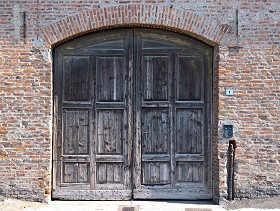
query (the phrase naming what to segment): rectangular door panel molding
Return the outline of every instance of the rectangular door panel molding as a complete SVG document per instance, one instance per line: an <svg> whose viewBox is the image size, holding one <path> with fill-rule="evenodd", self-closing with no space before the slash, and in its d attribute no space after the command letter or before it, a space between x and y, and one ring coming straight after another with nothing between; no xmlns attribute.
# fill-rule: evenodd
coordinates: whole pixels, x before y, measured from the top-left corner
<svg viewBox="0 0 280 211"><path fill-rule="evenodd" d="M90 85L89 70L90 72L89 57L87 56L65 56L63 57L64 65L63 63L64 81L64 100L67 101L89 101L90 99Z"/></svg>
<svg viewBox="0 0 280 211"><path fill-rule="evenodd" d="M176 109L176 153L181 154L202 154L203 152L203 142L204 144L203 136L204 136L203 132L204 118L203 113L204 115L203 109L185 109L179 108L181 109Z"/></svg>
<svg viewBox="0 0 280 211"><path fill-rule="evenodd" d="M87 110L65 109L63 114L64 126L64 136L63 149L64 155L84 155L89 153L89 117L90 113L89 110Z"/></svg>
<svg viewBox="0 0 280 211"><path fill-rule="evenodd" d="M142 145L143 149L142 153L145 154L168 154L170 153L169 132L169 110L167 109L162 109L156 108L158 109L143 109L142 116Z"/></svg>
<svg viewBox="0 0 280 211"><path fill-rule="evenodd" d="M170 55L143 55L142 60L142 71L143 85L142 83L143 89L143 100L146 101L164 101L168 100L169 96L169 85L168 81L169 79L170 65L171 59Z"/></svg>
<svg viewBox="0 0 280 211"><path fill-rule="evenodd" d="M204 75L202 61L201 57L195 56L190 56L176 55L176 60L175 58L176 66L176 101L200 101L204 99L203 97Z"/></svg>
<svg viewBox="0 0 280 211"><path fill-rule="evenodd" d="M64 162L63 165L63 183L89 183L89 163L84 163L68 162Z"/></svg>
<svg viewBox="0 0 280 211"><path fill-rule="evenodd" d="M97 85L97 97L96 101L99 102L122 102L124 101L125 85L125 74L126 64L125 57L123 54L122 56L118 55L118 56L111 55L109 56L97 56L96 59L96 69L97 77L96 75L97 81L96 79Z"/></svg>
<svg viewBox="0 0 280 211"><path fill-rule="evenodd" d="M97 137L98 143L97 150L97 154L122 154L123 152L123 143L126 142L125 132L124 125L125 121L123 113L124 113L124 110L117 110L113 109L109 110L101 109L102 110L97 110Z"/></svg>
<svg viewBox="0 0 280 211"><path fill-rule="evenodd" d="M123 184L123 167L122 163L104 163L98 162L97 165L97 178L96 180L98 184L112 184L119 183Z"/></svg>
<svg viewBox="0 0 280 211"><path fill-rule="evenodd" d="M143 177L142 175L143 180L142 184L145 185L163 185L170 184L170 162L143 162L142 165L142 171Z"/></svg>
<svg viewBox="0 0 280 211"><path fill-rule="evenodd" d="M203 180L203 163L201 162L177 162L176 169L176 178L177 182L195 182L193 183L201 182L202 184Z"/></svg>

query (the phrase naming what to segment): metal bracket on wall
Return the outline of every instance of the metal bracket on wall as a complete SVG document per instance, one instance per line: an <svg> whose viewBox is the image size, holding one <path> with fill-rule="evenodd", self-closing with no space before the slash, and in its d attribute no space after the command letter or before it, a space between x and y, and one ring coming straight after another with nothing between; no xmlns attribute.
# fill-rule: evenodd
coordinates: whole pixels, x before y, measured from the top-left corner
<svg viewBox="0 0 280 211"><path fill-rule="evenodd" d="M26 39L26 12L23 12L23 26L22 24L23 30L23 36L22 34L25 43Z"/></svg>

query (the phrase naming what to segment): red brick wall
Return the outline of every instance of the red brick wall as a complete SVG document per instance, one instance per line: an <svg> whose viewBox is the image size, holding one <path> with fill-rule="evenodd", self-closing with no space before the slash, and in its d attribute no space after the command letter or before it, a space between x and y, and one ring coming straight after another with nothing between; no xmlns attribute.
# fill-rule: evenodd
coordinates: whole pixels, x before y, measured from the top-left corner
<svg viewBox="0 0 280 211"><path fill-rule="evenodd" d="M215 199L224 199L227 195L227 157L228 139L223 138L222 124L233 124L235 131L234 138L237 144L235 166L235 197L253 198L280 195L280 111L280 72L279 49L280 23L279 0L261 1L230 1L230 3L212 0L206 1L199 0L193 1L94 1L88 0L80 1L72 0L62 1L50 0L42 1L26 0L19 4L9 0L2 0L0 4L0 141L0 194L30 200L42 201L49 197L51 192L52 96L52 46L69 38L91 31L120 26L140 26L160 28L176 31L195 37L215 47L214 82L214 115L215 123L213 127L213 166ZM225 96L225 88L233 88L236 93L232 96ZM26 38L24 38L23 13L26 12ZM238 12L238 36L236 36L236 8ZM237 45L243 48L232 48Z"/></svg>

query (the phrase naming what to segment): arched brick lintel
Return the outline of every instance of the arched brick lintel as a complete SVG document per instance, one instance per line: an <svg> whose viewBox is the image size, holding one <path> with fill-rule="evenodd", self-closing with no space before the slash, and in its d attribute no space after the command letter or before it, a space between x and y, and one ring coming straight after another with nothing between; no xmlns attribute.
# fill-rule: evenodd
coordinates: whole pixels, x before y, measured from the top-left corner
<svg viewBox="0 0 280 211"><path fill-rule="evenodd" d="M123 5L100 8L96 8L67 17L51 24L42 29L42 35L49 45L54 45L77 36L93 31L109 28L124 27L139 26L143 27L160 28L183 33L196 38L211 45L215 45L221 41L227 30L222 25L198 15L190 11L185 10L162 5L125 4Z"/></svg>

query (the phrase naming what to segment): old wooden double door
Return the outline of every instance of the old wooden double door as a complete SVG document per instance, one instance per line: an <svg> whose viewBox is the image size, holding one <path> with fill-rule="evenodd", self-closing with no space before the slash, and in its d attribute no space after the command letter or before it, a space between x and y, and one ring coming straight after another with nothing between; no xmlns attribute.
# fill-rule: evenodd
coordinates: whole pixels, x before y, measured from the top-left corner
<svg viewBox="0 0 280 211"><path fill-rule="evenodd" d="M138 199L212 199L211 140L211 118L212 48L193 39L171 32L160 30L130 28L94 33L71 41L56 48L54 52L54 120L53 189L52 194L54 198L77 200L109 200Z"/></svg>

